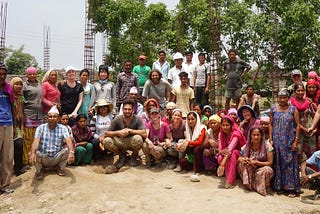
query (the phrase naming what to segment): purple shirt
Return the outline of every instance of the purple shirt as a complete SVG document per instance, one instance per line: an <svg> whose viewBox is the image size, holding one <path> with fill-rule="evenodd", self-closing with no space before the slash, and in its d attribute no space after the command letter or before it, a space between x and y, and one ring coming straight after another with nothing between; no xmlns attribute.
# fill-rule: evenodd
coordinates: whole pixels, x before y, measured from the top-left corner
<svg viewBox="0 0 320 214"><path fill-rule="evenodd" d="M154 139L158 139L158 142L164 142L167 137L166 138L166 134L170 132L170 129L168 124L161 121L160 124L160 128L156 130L154 128L152 125L152 123L151 121L147 123L146 128L147 130L148 128L149 132L148 138L155 144Z"/></svg>

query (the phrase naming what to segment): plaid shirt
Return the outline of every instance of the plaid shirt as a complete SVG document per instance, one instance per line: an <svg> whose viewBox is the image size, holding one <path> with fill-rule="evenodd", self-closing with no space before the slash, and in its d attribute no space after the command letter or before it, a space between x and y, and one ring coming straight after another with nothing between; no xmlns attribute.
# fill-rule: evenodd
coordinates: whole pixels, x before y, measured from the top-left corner
<svg viewBox="0 0 320 214"><path fill-rule="evenodd" d="M78 127L76 126L78 125L74 125L72 128L73 137L74 137L76 143L84 142L88 142L92 140L93 138L93 134L91 130L88 126L85 126L84 130L81 133Z"/></svg>
<svg viewBox="0 0 320 214"><path fill-rule="evenodd" d="M56 128L53 130L50 129L48 123L40 125L36 130L35 137L36 138L40 138L40 142L39 144L38 151L39 151L46 155L50 157L54 157L57 153L63 149L63 140L66 138L71 137L69 133L67 128L63 125L59 124L57 124Z"/></svg>
<svg viewBox="0 0 320 214"><path fill-rule="evenodd" d="M139 89L138 77L137 74L132 72L128 74L124 72L120 72L117 77L116 90L116 100L117 104L120 104L128 97L129 93L131 87L137 87L135 88Z"/></svg>

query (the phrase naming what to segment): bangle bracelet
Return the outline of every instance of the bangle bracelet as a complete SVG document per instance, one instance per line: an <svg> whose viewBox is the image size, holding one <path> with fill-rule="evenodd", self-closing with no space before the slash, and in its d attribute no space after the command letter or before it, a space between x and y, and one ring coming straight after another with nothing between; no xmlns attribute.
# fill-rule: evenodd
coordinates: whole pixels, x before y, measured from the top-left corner
<svg viewBox="0 0 320 214"><path fill-rule="evenodd" d="M70 151L71 154L75 154L75 152L74 151Z"/></svg>

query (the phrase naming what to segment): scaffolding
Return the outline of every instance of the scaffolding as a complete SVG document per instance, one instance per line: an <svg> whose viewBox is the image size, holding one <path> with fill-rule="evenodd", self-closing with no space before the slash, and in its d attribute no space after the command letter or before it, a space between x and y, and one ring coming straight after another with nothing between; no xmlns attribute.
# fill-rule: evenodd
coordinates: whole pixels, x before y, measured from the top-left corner
<svg viewBox="0 0 320 214"><path fill-rule="evenodd" d="M270 18L271 17L270 23L272 24L271 37L272 38L271 43L271 79L273 80L272 83L272 95L273 103L276 103L276 101L279 90L280 71L278 63L278 23L279 21L276 13L275 12L274 10L273 12L272 10Z"/></svg>
<svg viewBox="0 0 320 214"><path fill-rule="evenodd" d="M221 70L221 62L220 64L221 58L221 35L220 28L221 30L220 13L220 0L210 0L210 12L209 10L210 18L209 26L210 34L210 73L211 77L210 92L209 96L210 100L210 103L214 110L215 113L222 109L222 94L221 77L223 76Z"/></svg>
<svg viewBox="0 0 320 214"><path fill-rule="evenodd" d="M8 3L6 2L1 2L0 19L0 28L1 32L0 39L0 64L4 63L5 55L5 45L6 31L6 27L7 11L7 7Z"/></svg>
<svg viewBox="0 0 320 214"><path fill-rule="evenodd" d="M50 68L50 36L50 27L46 25L44 25L43 28L43 67L45 71L48 71Z"/></svg>
<svg viewBox="0 0 320 214"><path fill-rule="evenodd" d="M84 68L88 69L90 73L90 82L93 83L95 78L94 68L95 56L95 33L94 31L95 25L92 20L93 19L89 18L89 4L87 0L86 0L85 9L86 14L85 19L85 35L84 54Z"/></svg>

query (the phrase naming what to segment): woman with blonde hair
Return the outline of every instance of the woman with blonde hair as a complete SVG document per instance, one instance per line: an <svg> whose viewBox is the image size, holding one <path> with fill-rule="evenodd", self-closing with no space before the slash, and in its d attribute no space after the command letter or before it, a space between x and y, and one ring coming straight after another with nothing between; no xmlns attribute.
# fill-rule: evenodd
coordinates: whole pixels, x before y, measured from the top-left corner
<svg viewBox="0 0 320 214"><path fill-rule="evenodd" d="M57 105L58 108L60 108L60 94L61 94L57 86L58 78L58 74L57 70L53 69L49 69L45 74L42 80L42 95L43 113L46 115L51 108L52 106Z"/></svg>

